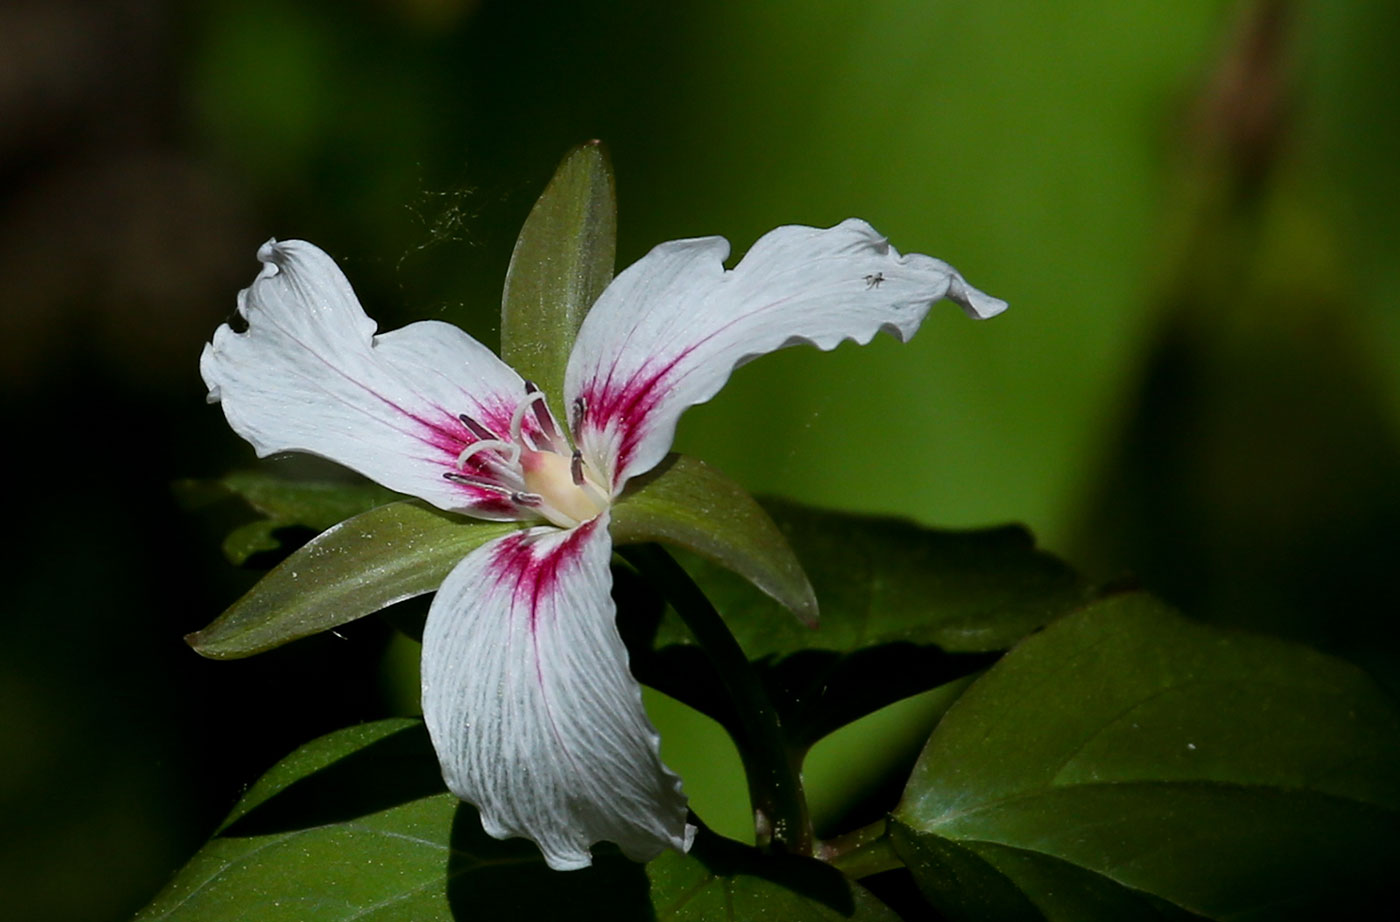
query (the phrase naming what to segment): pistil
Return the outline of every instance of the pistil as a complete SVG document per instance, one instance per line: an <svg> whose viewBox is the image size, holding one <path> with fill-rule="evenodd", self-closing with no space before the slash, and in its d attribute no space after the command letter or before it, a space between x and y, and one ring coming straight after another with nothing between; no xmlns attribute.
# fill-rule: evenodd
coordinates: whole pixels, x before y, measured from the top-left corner
<svg viewBox="0 0 1400 922"><path fill-rule="evenodd" d="M549 410L543 393L531 382L526 382L524 399L514 409L505 438L463 413L458 418L474 439L458 455L454 470L442 474L448 480L507 496L526 516L541 516L559 527L570 528L592 519L607 509L610 503L609 492L600 486L598 475L579 450L571 449ZM534 431L527 430L524 423L530 416L537 422ZM575 416L582 416L581 401L576 401ZM468 469L468 462L475 462L475 468Z"/></svg>
<svg viewBox="0 0 1400 922"><path fill-rule="evenodd" d="M579 455L567 456L551 451L522 453L521 463L527 488L542 498L543 502L538 511L555 524L564 527L572 527L595 517L608 507L608 499L589 479L586 464ZM582 478L582 483L576 482L574 475L576 466Z"/></svg>

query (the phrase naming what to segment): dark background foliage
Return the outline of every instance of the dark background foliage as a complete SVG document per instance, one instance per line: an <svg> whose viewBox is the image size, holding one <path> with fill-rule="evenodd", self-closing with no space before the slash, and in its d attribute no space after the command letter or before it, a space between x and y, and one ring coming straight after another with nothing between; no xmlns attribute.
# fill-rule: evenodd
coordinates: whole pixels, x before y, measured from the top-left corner
<svg viewBox="0 0 1400 922"><path fill-rule="evenodd" d="M252 456L204 403L196 355L255 270L253 251L266 236L306 236L338 256L381 326L440 316L494 342L501 281L515 231L564 150L592 136L608 142L618 173L623 263L665 238L724 233L739 252L772 225L867 217L901 248L940 255L1014 308L985 326L940 310L912 344L784 353L740 370L723 396L687 417L680 443L758 491L955 527L1018 520L1099 579L1129 574L1196 617L1301 639L1357 660L1394 688L1400 398L1400 192L1396 7L1372 2L949 2L607 3L10 0L0 10L0 341L12 523L0 659L0 890L16 919L119 919L143 903L200 843L247 782L300 741L338 726L413 709L411 650L375 620L236 664L199 661L179 639L215 616L253 577L219 557L223 509L193 517L178 509L170 483L247 464ZM874 754L900 750L928 729L918 705L878 715L820 745L807 772L815 810L837 812ZM718 828L742 832L745 811L731 764L710 754L717 734L659 696L649 700L700 811Z"/></svg>

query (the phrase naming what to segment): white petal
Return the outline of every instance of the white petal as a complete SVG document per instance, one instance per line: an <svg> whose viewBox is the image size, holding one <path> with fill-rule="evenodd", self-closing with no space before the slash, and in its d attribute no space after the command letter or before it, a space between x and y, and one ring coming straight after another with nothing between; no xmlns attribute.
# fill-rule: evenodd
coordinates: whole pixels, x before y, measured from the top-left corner
<svg viewBox="0 0 1400 922"><path fill-rule="evenodd" d="M547 527L514 533L473 551L447 576L432 605L423 636L423 710L449 789L479 808L484 829L494 837L524 836L537 843L551 868L566 870L590 865L590 845L603 839L617 843L634 860L649 860L667 847L686 850L694 830L686 825L686 802L679 779L659 761L659 737L643 711L639 687L628 671L627 653L615 629L609 565L611 547L606 514L568 531Z"/></svg>
<svg viewBox="0 0 1400 922"><path fill-rule="evenodd" d="M446 480L461 451L476 439L457 417L463 413L505 436L514 406L524 397L524 381L485 347L453 325L429 320L376 336L376 323L365 314L343 273L326 253L303 241L268 242L257 253L265 265L253 285L239 294L238 311L248 324L244 333L222 325L202 353L200 367L212 401L221 403L232 428L252 444L260 456L291 450L319 455L347 466L392 489L423 498L442 508L488 518L519 518L515 507L498 492Z"/></svg>
<svg viewBox="0 0 1400 922"><path fill-rule="evenodd" d="M575 436L588 458L607 472L618 492L628 478L652 468L669 450L680 413L716 394L738 363L800 341L830 350L847 338L865 344L881 329L904 341L915 332L933 302L948 297L973 317L986 318L1005 310L1006 304L973 288L948 264L921 254L902 256L866 222L852 218L830 229L783 226L761 237L731 272L723 268L729 245L719 236L662 243L612 281L584 320L571 355L565 383L567 402L583 399L587 415Z"/></svg>

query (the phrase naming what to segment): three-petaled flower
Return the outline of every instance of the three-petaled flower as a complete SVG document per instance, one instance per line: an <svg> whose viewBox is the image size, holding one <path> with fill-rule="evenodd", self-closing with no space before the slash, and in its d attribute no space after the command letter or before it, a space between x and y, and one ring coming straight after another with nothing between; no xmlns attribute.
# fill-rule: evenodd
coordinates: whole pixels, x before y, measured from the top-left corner
<svg viewBox="0 0 1400 922"><path fill-rule="evenodd" d="M592 843L608 839L638 861L688 846L691 834L680 779L664 766L615 625L610 576L612 505L626 499L629 482L662 462L684 409L713 397L738 363L799 341L829 350L848 338L865 344L882 329L904 340L914 333L934 301L949 298L974 317L992 317L1006 305L972 288L947 264L919 253L902 256L865 222L853 219L828 229L785 225L761 237L734 268L726 271L727 241L710 237L662 243L609 283L581 324L568 361L562 395L545 395L469 335L441 321L423 321L380 335L331 257L307 242L268 242L258 252L263 271L237 301L246 331L220 326L200 359L211 402L221 403L230 425L262 455L304 451L339 462L384 485L464 516L528 524L469 553L446 577L432 602L423 638L422 697L424 715L449 789L478 808L488 834L530 837L557 870L587 866Z"/></svg>

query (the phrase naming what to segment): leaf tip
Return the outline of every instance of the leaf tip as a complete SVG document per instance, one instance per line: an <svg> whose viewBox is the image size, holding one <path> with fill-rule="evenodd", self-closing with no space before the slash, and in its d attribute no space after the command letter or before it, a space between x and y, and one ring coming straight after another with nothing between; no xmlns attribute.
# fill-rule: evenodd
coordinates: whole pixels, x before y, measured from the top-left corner
<svg viewBox="0 0 1400 922"><path fill-rule="evenodd" d="M581 142L570 149L561 160L555 175L566 168L582 162L587 164L587 168L604 171L611 181L611 168L610 157L607 145L601 139L595 138Z"/></svg>
<svg viewBox="0 0 1400 922"><path fill-rule="evenodd" d="M819 606L813 587L803 571L799 569L797 575L800 579L800 586L791 585L784 591L778 592L768 587L760 586L795 616L804 627L811 629L819 628Z"/></svg>
<svg viewBox="0 0 1400 922"><path fill-rule="evenodd" d="M199 631L192 632L184 635L183 640L192 649L201 656L213 660L222 660L239 658L239 653L220 646L218 636L209 637L213 624Z"/></svg>

